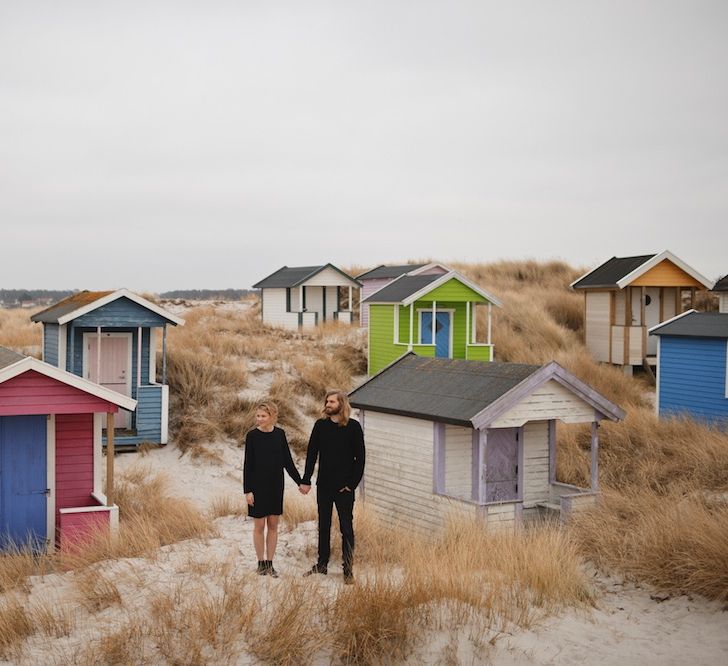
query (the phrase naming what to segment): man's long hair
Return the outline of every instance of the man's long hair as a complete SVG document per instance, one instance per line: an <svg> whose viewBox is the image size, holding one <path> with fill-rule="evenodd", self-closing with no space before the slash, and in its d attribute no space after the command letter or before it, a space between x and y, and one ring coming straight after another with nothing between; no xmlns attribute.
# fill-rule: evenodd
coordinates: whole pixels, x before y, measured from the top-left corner
<svg viewBox="0 0 728 666"><path fill-rule="evenodd" d="M338 400L340 408L338 415L338 421L337 423L339 427L345 427L348 423L350 416L351 409L348 397L345 393L339 390L331 390L326 393L322 413L324 419L329 417L325 410L325 401L332 395L336 396Z"/></svg>

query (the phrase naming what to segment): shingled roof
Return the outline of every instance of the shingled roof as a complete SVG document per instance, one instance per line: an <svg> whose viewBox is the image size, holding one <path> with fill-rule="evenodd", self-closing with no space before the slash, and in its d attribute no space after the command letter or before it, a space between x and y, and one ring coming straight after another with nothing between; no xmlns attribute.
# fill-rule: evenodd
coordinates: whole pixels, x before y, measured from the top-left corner
<svg viewBox="0 0 728 666"><path fill-rule="evenodd" d="M426 264L406 264L404 265L381 265L371 270L356 276L358 280L367 279L382 279L395 278L428 265Z"/></svg>
<svg viewBox="0 0 728 666"><path fill-rule="evenodd" d="M434 275L403 275L389 284L378 290L361 302L393 303L398 303L404 301L410 296L418 292L442 277L442 275L432 274Z"/></svg>
<svg viewBox="0 0 728 666"><path fill-rule="evenodd" d="M6 367L23 359L26 357L7 348L0 346L0 369Z"/></svg>
<svg viewBox="0 0 728 666"><path fill-rule="evenodd" d="M714 312L706 313L692 310L675 317L650 329L650 335L665 335L683 337L703 337L728 339L728 313L718 313Z"/></svg>
<svg viewBox="0 0 728 666"><path fill-rule="evenodd" d="M296 287L304 283L320 272L327 268L331 268L358 286L359 284L356 280L330 263L325 265L315 266L293 267L284 266L260 281L253 285L253 288L291 288Z"/></svg>
<svg viewBox="0 0 728 666"><path fill-rule="evenodd" d="M619 258L613 257L578 280L571 285L574 289L593 288L618 288L617 282L642 265L657 255L654 254Z"/></svg>
<svg viewBox="0 0 728 666"><path fill-rule="evenodd" d="M543 383L552 379L566 387L610 420L624 419L624 411L553 361L543 366L493 362L487 363L463 360L424 357L408 352L349 394L351 405L359 409L400 415L469 427L483 427L516 404Z"/></svg>
<svg viewBox="0 0 728 666"><path fill-rule="evenodd" d="M728 291L728 275L727 275L717 281L713 287L713 291Z"/></svg>

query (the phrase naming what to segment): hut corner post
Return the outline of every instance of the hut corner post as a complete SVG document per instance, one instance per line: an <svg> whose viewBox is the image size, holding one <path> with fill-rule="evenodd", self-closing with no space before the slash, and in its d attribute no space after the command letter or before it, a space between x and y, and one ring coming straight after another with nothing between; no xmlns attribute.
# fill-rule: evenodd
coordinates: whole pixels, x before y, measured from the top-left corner
<svg viewBox="0 0 728 666"><path fill-rule="evenodd" d="M598 433L599 423L595 420L591 425L591 443L590 447L591 457L591 489L594 493L598 491Z"/></svg>
<svg viewBox="0 0 728 666"><path fill-rule="evenodd" d="M106 492L107 506L111 508L114 504L114 412L107 412L107 446L106 450L107 458L107 475Z"/></svg>

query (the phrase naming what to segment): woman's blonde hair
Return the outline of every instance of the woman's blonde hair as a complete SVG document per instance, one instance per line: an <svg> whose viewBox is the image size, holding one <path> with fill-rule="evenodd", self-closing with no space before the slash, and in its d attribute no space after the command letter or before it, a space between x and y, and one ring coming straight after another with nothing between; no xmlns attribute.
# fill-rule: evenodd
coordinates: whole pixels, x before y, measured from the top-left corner
<svg viewBox="0 0 728 666"><path fill-rule="evenodd" d="M337 397L340 406L340 410L338 416L338 425L341 427L345 427L348 423L350 416L351 409L347 394L339 390L331 390L326 393L322 413L323 417L327 418L328 416L325 409L326 399L333 395Z"/></svg>
<svg viewBox="0 0 728 666"><path fill-rule="evenodd" d="M279 412L278 407L275 402L269 401L259 403L256 407L256 411L265 411L270 417L271 415L274 425L277 421Z"/></svg>

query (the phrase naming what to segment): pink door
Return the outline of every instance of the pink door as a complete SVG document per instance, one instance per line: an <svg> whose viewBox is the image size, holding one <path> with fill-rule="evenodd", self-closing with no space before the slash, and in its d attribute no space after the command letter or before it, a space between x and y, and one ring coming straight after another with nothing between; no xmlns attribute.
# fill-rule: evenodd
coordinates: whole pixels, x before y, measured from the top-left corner
<svg viewBox="0 0 728 666"><path fill-rule="evenodd" d="M129 357L130 336L113 336L101 334L100 368L98 364L97 343L97 336L93 335L88 337L87 358L87 378L94 382L124 395L131 396ZM130 413L121 409L115 417L115 427L130 428ZM106 423L106 419L104 415L104 428Z"/></svg>

